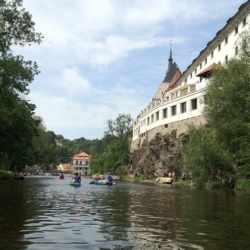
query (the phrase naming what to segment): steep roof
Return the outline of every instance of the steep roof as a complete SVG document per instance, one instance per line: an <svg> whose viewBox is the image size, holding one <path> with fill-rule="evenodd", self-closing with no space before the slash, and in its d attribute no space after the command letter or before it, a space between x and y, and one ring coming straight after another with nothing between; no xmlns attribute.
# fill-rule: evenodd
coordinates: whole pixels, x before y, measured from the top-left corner
<svg viewBox="0 0 250 250"><path fill-rule="evenodd" d="M84 152L81 152L81 153L74 155L73 160L90 160L90 157L92 157Z"/></svg>
<svg viewBox="0 0 250 250"><path fill-rule="evenodd" d="M176 63L174 61L173 63L172 53L172 49L170 49L170 53L168 61L168 68L166 73L163 82L167 82L170 83L174 77L177 71L179 71L181 73Z"/></svg>
<svg viewBox="0 0 250 250"><path fill-rule="evenodd" d="M212 64L206 68L198 74L196 76L202 77L206 77L208 75L212 73L210 72L214 69L222 69L223 67L215 63Z"/></svg>

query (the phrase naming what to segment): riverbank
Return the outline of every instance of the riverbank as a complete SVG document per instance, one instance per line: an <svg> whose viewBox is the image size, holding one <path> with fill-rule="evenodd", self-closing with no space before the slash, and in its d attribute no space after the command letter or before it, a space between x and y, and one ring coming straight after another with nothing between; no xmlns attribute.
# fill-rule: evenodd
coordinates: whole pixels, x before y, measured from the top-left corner
<svg viewBox="0 0 250 250"><path fill-rule="evenodd" d="M12 174L6 171L2 170L0 170L0 180L3 179L1 180L6 179L11 179L12 178Z"/></svg>

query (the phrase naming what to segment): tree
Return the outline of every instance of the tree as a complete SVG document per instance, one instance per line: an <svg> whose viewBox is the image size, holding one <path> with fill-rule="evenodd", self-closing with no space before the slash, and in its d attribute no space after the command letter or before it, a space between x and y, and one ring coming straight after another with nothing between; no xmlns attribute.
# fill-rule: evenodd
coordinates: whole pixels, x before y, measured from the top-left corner
<svg viewBox="0 0 250 250"><path fill-rule="evenodd" d="M201 186L209 185L213 185L213 183L224 182L227 187L232 183L233 179L232 177L234 174L233 164L231 162L231 157L217 142L213 132L210 128L203 126L196 127L192 125L188 130L189 139L188 143L184 145L182 149L183 155L183 166L182 170L187 177L191 177L196 185Z"/></svg>
<svg viewBox="0 0 250 250"><path fill-rule="evenodd" d="M1 16L0 23L0 49L1 53L5 53L10 50L11 45L16 45L23 46L27 44L30 45L33 43L37 43L40 44L44 38L42 34L35 31L35 24L32 20L32 15L27 12L22 6L22 0L0 0L0 18Z"/></svg>
<svg viewBox="0 0 250 250"><path fill-rule="evenodd" d="M250 176L250 146L249 142L250 134L250 73L250 37L249 32L243 34L237 42L236 46L239 46L239 54L237 58L232 59L221 69L214 70L208 87L206 91L204 114L212 130L215 134L216 141L220 144L223 149L228 151L229 154L233 156L233 163L235 164L238 175Z"/></svg>
<svg viewBox="0 0 250 250"><path fill-rule="evenodd" d="M107 122L107 128L104 134L104 138L102 140L103 145L105 145L103 153L99 153L95 155L93 155L91 165L92 171L97 172L107 172L109 171L114 173L118 171L121 173L123 169L129 162L130 140L132 136L132 119L130 115L120 114L115 120L109 119Z"/></svg>
<svg viewBox="0 0 250 250"><path fill-rule="evenodd" d="M3 158L1 162L5 168L10 169L17 160L14 158L31 146L31 138L36 135L39 124L38 120L31 118L34 114L35 106L27 101L25 96L29 94L28 86L39 72L36 63L32 63L31 61L24 61L24 59L21 55L14 56L11 50L11 46L16 45L22 46L33 43L41 43L43 36L39 33L35 32L34 23L31 18L32 16L22 8L22 0L0 0L0 138L0 153Z"/></svg>

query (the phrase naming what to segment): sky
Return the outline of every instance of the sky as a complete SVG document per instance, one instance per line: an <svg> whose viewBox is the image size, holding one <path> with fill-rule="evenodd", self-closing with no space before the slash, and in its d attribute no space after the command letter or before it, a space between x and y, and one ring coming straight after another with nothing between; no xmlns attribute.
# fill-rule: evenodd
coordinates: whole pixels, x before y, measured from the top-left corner
<svg viewBox="0 0 250 250"><path fill-rule="evenodd" d="M36 115L41 116L48 131L53 131L56 135L61 134L66 139L74 140L83 137L87 139L101 139L106 129L106 123L108 119L115 120L119 114L130 114L133 119L148 105L164 78L167 68L171 42L173 58L183 73L186 69L205 47L209 41L215 37L217 31L221 29L229 18L235 14L244 0L136 0L23 0L23 7L31 13L37 31L43 33L45 39L42 44L23 47L17 47L13 49L15 53L23 55L25 59L37 62L41 72L30 85L30 94L28 98L30 102L36 105Z"/></svg>

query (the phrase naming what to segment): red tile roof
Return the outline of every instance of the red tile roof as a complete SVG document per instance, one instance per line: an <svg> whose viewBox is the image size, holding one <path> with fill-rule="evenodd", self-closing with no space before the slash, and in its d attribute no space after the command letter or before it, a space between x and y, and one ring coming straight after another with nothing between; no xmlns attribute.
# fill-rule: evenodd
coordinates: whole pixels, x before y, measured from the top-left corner
<svg viewBox="0 0 250 250"><path fill-rule="evenodd" d="M204 74L209 72L213 70L211 69L215 69L213 68L218 69L222 69L223 67L215 63L212 64L206 68L198 74L195 76L200 76L204 75Z"/></svg>
<svg viewBox="0 0 250 250"><path fill-rule="evenodd" d="M86 152L81 152L81 153L74 155L73 160L90 160L91 156L85 153Z"/></svg>

